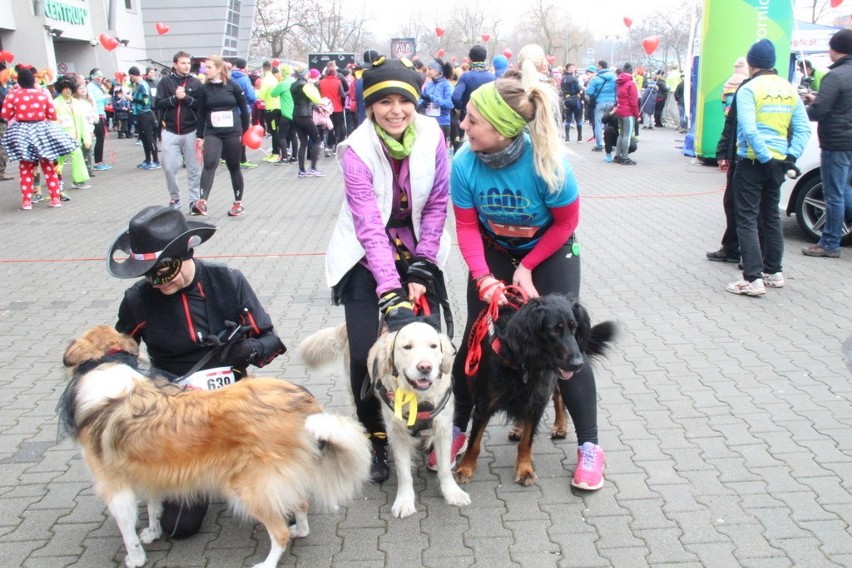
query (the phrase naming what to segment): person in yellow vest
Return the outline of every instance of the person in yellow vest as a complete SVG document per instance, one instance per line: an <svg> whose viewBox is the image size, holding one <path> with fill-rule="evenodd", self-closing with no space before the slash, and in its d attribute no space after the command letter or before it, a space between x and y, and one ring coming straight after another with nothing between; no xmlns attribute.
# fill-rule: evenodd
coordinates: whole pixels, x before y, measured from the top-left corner
<svg viewBox="0 0 852 568"><path fill-rule="evenodd" d="M271 62L264 60L263 67L263 73L259 90L257 92L257 97L263 100L265 105L264 116L264 120L266 124L267 132L271 136L272 142L272 153L262 159L266 162L275 163L279 161L281 152L279 145L278 129L281 119L281 102L279 96L273 96L272 92L279 83L279 79L275 76L278 71L277 69L273 70Z"/></svg>
<svg viewBox="0 0 852 568"><path fill-rule="evenodd" d="M733 182L738 238L743 268L742 278L726 287L730 293L755 297L765 295L765 287L778 288L785 284L782 272L784 245L778 206L780 187L788 171L796 171L795 161L801 156L810 135L810 125L806 111L795 87L774 69L776 58L775 48L771 41L762 38L749 49L746 59L751 80L741 85L736 95L737 121L737 159ZM758 225L762 230L762 240L758 236Z"/></svg>
<svg viewBox="0 0 852 568"><path fill-rule="evenodd" d="M63 76L55 84L55 89L59 94L54 103L59 125L71 138L80 144L71 153L58 158L57 171L61 172L66 161L70 158L72 187L76 189L87 189L91 187L87 182L90 178L81 147L87 151L92 145L92 129L86 119L87 109L82 101L74 96L78 86L73 76Z"/></svg>

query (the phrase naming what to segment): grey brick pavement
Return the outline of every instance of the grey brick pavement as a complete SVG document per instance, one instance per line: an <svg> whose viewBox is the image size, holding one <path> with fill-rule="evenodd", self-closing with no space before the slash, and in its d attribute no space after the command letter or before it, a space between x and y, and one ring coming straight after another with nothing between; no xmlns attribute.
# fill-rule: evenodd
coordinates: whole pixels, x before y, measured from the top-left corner
<svg viewBox="0 0 852 568"><path fill-rule="evenodd" d="M679 156L672 131L656 131L642 134L637 168L604 164L588 145L570 145L584 200L580 231L585 269L583 295L594 320L615 319L623 329L616 350L597 370L601 443L608 454L607 485L592 495L570 490L569 476L576 462L575 440L538 440L535 452L539 483L526 489L512 483L513 445L506 440L506 425L492 424L471 491L472 506L459 510L443 503L433 475L420 463L415 476L419 513L403 521L390 518L395 482L365 487L359 499L335 513L311 514L312 535L293 544L280 565L296 567L464 567L751 566L852 566L852 324L852 249L839 260L811 259L798 253L804 242L792 219L785 219L787 286L758 299L736 297L723 291L737 269L704 261L704 252L716 248L723 228L720 173ZM91 190L71 191L73 200L56 211L41 205L21 213L16 183L3 181L0 215L0 566L117 566L124 554L117 527L95 495L78 452L71 442L56 443L55 402L63 386L60 353L71 337L93 324L112 323L125 282L107 277L102 258L111 240L138 208L168 199L162 173L136 170L142 151L130 141L109 140L106 152L118 158L114 170L98 173ZM292 354L300 339L319 328L342 320L342 309L331 306L323 280L322 251L342 198L340 174L329 159L322 161L326 179L296 180L294 167L265 165L246 173L246 217L229 219L225 214L231 200L226 171L221 167L210 204L210 221L221 225L216 237L198 251L236 265L249 276L291 351L263 372L307 385L331 410L352 412L342 371L310 372ZM266 532L215 504L199 535L185 541L163 541L147 546L151 567L240 567L263 560L268 549ZM461 315L464 273L458 253L447 270L455 312Z"/></svg>

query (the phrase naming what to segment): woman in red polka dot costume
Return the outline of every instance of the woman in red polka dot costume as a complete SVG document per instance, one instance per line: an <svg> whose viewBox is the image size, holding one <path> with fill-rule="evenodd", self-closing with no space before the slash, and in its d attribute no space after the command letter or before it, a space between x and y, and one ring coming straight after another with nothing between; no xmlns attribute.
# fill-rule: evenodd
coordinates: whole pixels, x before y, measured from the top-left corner
<svg viewBox="0 0 852 568"><path fill-rule="evenodd" d="M0 115L10 123L2 142L11 161L19 160L20 183L22 194L22 209L27 210L32 209L33 180L36 166L40 164L50 195L50 207L61 207L60 186L53 162L60 156L68 154L76 147L77 143L54 123L57 118L54 106L48 92L35 86L35 77L29 68L21 68L18 73L18 88L10 92L5 98Z"/></svg>

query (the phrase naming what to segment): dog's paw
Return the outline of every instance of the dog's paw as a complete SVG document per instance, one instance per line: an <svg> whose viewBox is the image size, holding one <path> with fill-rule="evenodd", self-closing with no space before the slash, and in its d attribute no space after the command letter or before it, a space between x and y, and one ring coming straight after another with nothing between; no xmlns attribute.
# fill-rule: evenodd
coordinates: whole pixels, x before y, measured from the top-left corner
<svg viewBox="0 0 852 568"><path fill-rule="evenodd" d="M470 497L467 493L457 486L455 486L443 491L445 500L450 505L460 507L470 505L471 501Z"/></svg>
<svg viewBox="0 0 852 568"><path fill-rule="evenodd" d="M555 440L559 440L567 438L567 433L568 433L566 425L560 425L554 424L551 429L549 437Z"/></svg>
<svg viewBox="0 0 852 568"><path fill-rule="evenodd" d="M468 484L471 480L474 472L473 468L469 468L459 465L453 473L455 479L457 483L464 484Z"/></svg>
<svg viewBox="0 0 852 568"><path fill-rule="evenodd" d="M526 468L516 472L515 482L523 486L529 486L535 483L536 476L534 470Z"/></svg>
<svg viewBox="0 0 852 568"><path fill-rule="evenodd" d="M403 498L397 498L392 507L392 513L395 518L404 518L416 513L416 508L413 499Z"/></svg>
<svg viewBox="0 0 852 568"><path fill-rule="evenodd" d="M135 546L133 550L129 550L125 558L124 563L127 568L141 568L146 562L146 555L140 544L137 549Z"/></svg>
<svg viewBox="0 0 852 568"><path fill-rule="evenodd" d="M301 527L297 524L292 524L294 525L289 526L290 536L292 538L303 538L307 537L310 533L309 527Z"/></svg>
<svg viewBox="0 0 852 568"><path fill-rule="evenodd" d="M140 539L142 543L149 544L160 538L162 535L162 529L160 526L153 528L149 526L140 532Z"/></svg>

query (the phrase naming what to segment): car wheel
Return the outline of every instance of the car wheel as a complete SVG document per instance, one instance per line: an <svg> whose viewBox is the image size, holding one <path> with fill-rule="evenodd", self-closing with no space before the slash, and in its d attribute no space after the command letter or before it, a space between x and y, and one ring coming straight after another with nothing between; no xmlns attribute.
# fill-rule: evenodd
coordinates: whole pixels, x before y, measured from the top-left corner
<svg viewBox="0 0 852 568"><path fill-rule="evenodd" d="M797 194L794 211L798 225L806 235L814 241L818 241L822 234L822 229L826 221L826 208L822 192L821 178L817 175L804 183ZM850 223L844 223L841 237L844 242L852 241Z"/></svg>

